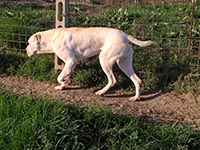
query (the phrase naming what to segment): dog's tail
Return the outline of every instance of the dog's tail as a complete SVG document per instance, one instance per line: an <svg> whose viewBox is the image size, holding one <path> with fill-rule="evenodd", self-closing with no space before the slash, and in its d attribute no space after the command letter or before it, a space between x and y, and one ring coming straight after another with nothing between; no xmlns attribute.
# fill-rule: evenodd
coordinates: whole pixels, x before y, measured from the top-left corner
<svg viewBox="0 0 200 150"><path fill-rule="evenodd" d="M141 41L137 39L130 35L127 35L128 40L134 44L135 44L141 47L146 47L151 45L154 43L151 41Z"/></svg>

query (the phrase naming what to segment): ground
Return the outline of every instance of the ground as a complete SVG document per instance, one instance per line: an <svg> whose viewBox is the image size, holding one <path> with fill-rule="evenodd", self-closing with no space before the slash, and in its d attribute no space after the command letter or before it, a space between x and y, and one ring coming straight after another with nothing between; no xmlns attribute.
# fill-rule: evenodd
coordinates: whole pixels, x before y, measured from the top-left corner
<svg viewBox="0 0 200 150"><path fill-rule="evenodd" d="M189 93L185 94L178 94L174 92L168 92L146 93L142 93L141 101L132 101L128 98L133 95L133 91L115 90L111 90L111 92L102 97L96 96L94 94L97 88L88 88L76 86L70 86L64 90L60 91L54 90L55 84L48 82L43 82L23 77L19 77L2 75L0 77L0 84L6 89L12 90L14 92L21 95L35 95L42 98L49 98L60 102L74 104L82 107L90 105L98 105L105 106L111 108L113 112L122 114L131 115L135 115L140 118L145 119L152 121L158 121L172 123L179 123L191 126L195 128L200 128L200 95L196 96Z"/></svg>

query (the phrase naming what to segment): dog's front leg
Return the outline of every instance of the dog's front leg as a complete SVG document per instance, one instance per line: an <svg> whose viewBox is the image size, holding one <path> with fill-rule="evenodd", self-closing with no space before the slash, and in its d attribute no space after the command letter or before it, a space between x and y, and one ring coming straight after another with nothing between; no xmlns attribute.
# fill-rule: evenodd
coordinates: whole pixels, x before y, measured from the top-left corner
<svg viewBox="0 0 200 150"><path fill-rule="evenodd" d="M59 75L57 79L58 83L60 83L60 85L55 87L54 89L59 90L61 90L69 83L70 79L71 73L69 73L65 72L64 68L61 73Z"/></svg>
<svg viewBox="0 0 200 150"><path fill-rule="evenodd" d="M60 84L60 85L55 87L54 89L58 90L62 90L69 82L70 81L70 77L74 71L74 70L76 63L76 62L72 60L67 60L69 61L65 62L65 65L62 71L59 75L57 79L57 80Z"/></svg>

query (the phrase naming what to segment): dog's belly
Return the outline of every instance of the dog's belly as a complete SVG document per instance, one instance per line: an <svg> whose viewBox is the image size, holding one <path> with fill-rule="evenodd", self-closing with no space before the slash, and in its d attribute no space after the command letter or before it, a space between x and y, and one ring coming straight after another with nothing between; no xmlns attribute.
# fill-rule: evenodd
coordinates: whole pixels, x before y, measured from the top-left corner
<svg viewBox="0 0 200 150"><path fill-rule="evenodd" d="M82 60L96 55L100 53L101 49L97 48L96 49L94 48L88 48L86 49L76 50L76 54L75 54L77 59L80 60Z"/></svg>

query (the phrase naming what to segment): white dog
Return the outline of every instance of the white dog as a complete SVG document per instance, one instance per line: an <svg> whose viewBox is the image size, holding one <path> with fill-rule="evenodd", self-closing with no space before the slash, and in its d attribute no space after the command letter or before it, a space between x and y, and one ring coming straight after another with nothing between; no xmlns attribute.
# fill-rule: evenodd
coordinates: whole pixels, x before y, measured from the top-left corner
<svg viewBox="0 0 200 150"><path fill-rule="evenodd" d="M150 46L153 43L150 41L141 41L121 31L116 29L99 27L89 28L78 28L75 27L71 28L58 28L36 33L29 38L28 43L26 50L29 57L33 56L34 54L49 53L55 53L60 59L64 61L65 65L62 71L57 79L60 85L55 87L55 89L62 90L68 83L76 65L78 61L99 54L99 60L102 68L108 78L108 82L106 86L102 89L96 92L96 95L101 95L108 91L111 87L115 85L116 79L113 73L112 66L116 62L121 70L131 79L134 84L136 89L136 93L134 97L131 97L132 100L140 100L140 87L141 81L139 77L135 73L132 67L132 62L133 50L131 44L131 42L141 47Z"/></svg>

